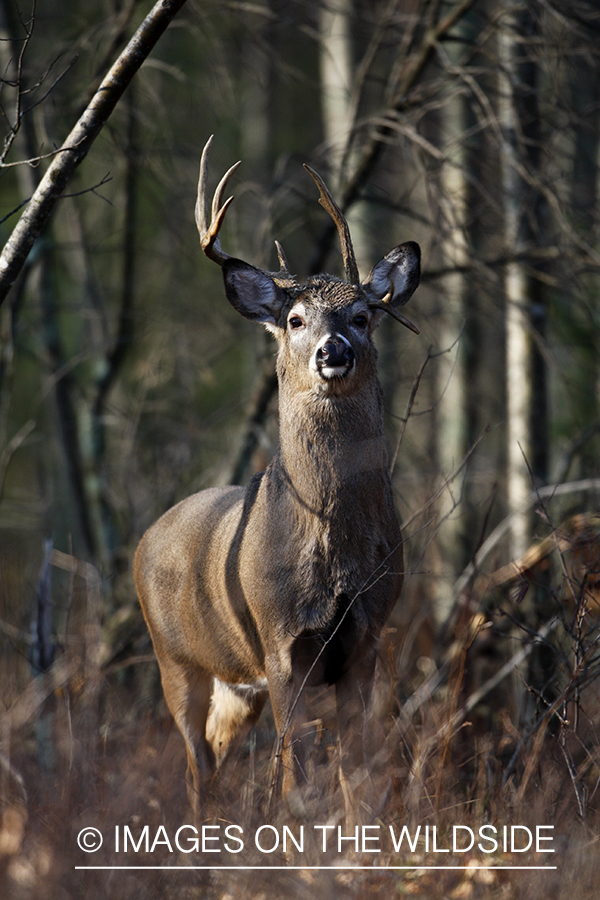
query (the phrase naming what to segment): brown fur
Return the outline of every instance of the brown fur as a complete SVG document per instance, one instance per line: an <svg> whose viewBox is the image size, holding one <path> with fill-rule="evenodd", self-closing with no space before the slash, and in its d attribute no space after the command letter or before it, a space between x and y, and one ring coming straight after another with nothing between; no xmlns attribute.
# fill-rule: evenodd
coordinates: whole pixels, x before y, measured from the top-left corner
<svg viewBox="0 0 600 900"><path fill-rule="evenodd" d="M324 275L298 286L228 257L223 266L227 299L246 317L266 324L279 344L277 366L280 396L280 445L268 468L247 487L212 488L190 497L165 514L145 535L135 555L135 574L138 592L159 662L166 700L186 741L190 799L197 809L209 774L224 759L234 740L256 721L268 692L282 749L284 793L293 806L306 777L305 684L335 684L344 767L365 763L364 718L368 709L379 634L399 596L403 578L402 537L395 512L384 447L381 391L376 372L377 356L371 335L381 317L381 296L394 286L393 304L405 303L418 282L418 248L411 244L393 250L361 286ZM328 369L327 352L335 362Z"/></svg>

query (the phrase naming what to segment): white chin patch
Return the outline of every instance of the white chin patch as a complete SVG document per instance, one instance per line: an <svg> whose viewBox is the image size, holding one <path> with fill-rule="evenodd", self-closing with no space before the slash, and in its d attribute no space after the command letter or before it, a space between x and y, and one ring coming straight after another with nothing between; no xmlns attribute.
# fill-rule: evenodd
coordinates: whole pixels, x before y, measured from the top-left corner
<svg viewBox="0 0 600 900"><path fill-rule="evenodd" d="M327 381L344 377L348 374L352 367L346 366L331 367L329 366L323 366L318 370L321 377Z"/></svg>

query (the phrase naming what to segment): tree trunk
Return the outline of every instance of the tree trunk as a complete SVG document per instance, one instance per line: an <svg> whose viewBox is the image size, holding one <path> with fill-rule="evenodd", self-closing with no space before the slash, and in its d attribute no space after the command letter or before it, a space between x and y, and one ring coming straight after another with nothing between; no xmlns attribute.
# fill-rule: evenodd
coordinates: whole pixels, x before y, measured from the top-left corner
<svg viewBox="0 0 600 900"><path fill-rule="evenodd" d="M506 328L507 458L507 501L510 512L517 512L511 534L510 555L516 558L524 553L531 541L531 522L525 503L532 488L546 481L548 435L545 363L539 349L545 333L546 305L541 281L535 275L532 264L519 259L541 242L541 197L532 185L539 172L539 154L540 142L536 87L537 65L526 57L533 47L527 40L538 32L538 24L534 11L509 4L500 35L500 120L503 136L501 151L504 205L504 232L506 253L509 260L505 272ZM532 176L526 182L524 173Z"/></svg>
<svg viewBox="0 0 600 900"><path fill-rule="evenodd" d="M436 393L439 398L439 412L435 428L436 452L442 484L455 471L467 451L466 422L466 400L463 339L461 335L464 326L467 280L461 270L469 260L465 229L467 192L465 139L466 125L466 109L463 95L452 82L451 92L444 103L440 121L442 144L447 150L442 168L439 204L440 226L444 267L457 269L444 279L444 300L440 315L441 328L438 347L442 352L436 363ZM447 485L440 498L439 507L440 528L438 538L440 553L440 575L435 606L436 616L440 622L445 621L452 605L452 587L459 572L464 569L462 487L456 482Z"/></svg>
<svg viewBox="0 0 600 900"><path fill-rule="evenodd" d="M184 4L186 0L158 0L103 80L83 114L52 161L29 203L7 242L0 257L0 304L4 301L25 263L33 245L41 233L63 191L112 113L123 93L174 17Z"/></svg>
<svg viewBox="0 0 600 900"><path fill-rule="evenodd" d="M354 73L351 28L352 0L333 0L321 6L319 16L320 48L321 109L327 156L330 168L329 187L338 200L345 181L345 172L353 168L354 156L351 150L354 122L351 102ZM372 265L369 230L366 226L368 213L367 205L358 199L352 205L347 214L357 262L362 275L366 275Z"/></svg>

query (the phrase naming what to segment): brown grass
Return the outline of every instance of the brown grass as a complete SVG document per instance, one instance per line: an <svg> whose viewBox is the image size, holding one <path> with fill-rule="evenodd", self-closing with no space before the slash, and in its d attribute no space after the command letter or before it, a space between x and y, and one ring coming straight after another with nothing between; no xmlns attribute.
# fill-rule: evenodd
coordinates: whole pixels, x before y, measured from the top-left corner
<svg viewBox="0 0 600 900"><path fill-rule="evenodd" d="M150 898L365 897L414 895L432 898L590 898L598 896L600 877L596 810L590 806L584 823L578 815L571 781L547 734L533 744L518 775L527 782L522 790L517 776L503 786L500 781L504 734L479 734L469 725L422 757L444 720L444 700L424 706L407 739L390 754L383 779L376 782L360 812L363 824L381 826L365 833L380 836L380 853L356 852L353 843L345 841L339 854L333 830L325 855L311 825L339 824L345 837L355 832L346 830L335 788L335 764L320 766L322 796L311 823L305 823L305 851L261 853L252 845L256 829L270 821L281 835L286 824L298 840L301 826L278 804L269 821L265 811L272 737L267 716L257 729L256 741L215 789L208 824L222 826L207 835L223 834L227 823L242 827L245 846L241 853L214 853L184 854L159 844L152 853L128 851L119 855L114 852L115 826L128 826L137 841L147 824L151 842L162 825L171 842L178 828L192 821L185 794L183 741L165 713L136 699L135 688L112 687L108 678L99 694L96 711L76 700L67 723L65 693L52 697L35 726L25 727L13 738L9 772L4 774L4 803L0 848L4 851L1 896L18 900L71 897ZM436 826L439 847L449 846L452 825L467 825L475 831L484 823L555 826L555 854L515 853L435 853L421 841L414 854L406 848L394 854L388 828ZM271 866L352 864L372 867L354 871L272 870L81 871L77 865L262 865ZM437 866L442 865L557 865L556 871L469 870L397 871L380 868L391 865ZM76 836L86 825L98 828L106 840L101 851L86 855L77 847ZM55 762L40 762L40 746L49 740L55 749ZM274 840L273 832L263 831L263 850ZM335 746L323 745L321 755L335 757ZM18 773L27 789L27 799L19 788ZM375 817L372 808L383 807Z"/></svg>
<svg viewBox="0 0 600 900"><path fill-rule="evenodd" d="M120 661L112 650L121 640L107 622L101 630L86 612L85 596L69 618L70 635L50 672L32 681L27 662L17 650L18 634L10 636L15 655L2 661L5 713L0 721L3 755L0 760L0 897L15 900L202 898L209 900L395 897L456 898L590 900L600 895L600 856L597 794L600 752L595 728L600 708L596 672L592 664L598 632L594 611L581 605L590 585L585 575L567 605L555 596L563 617L547 638L555 673L552 695L529 685L527 664L488 689L474 705L472 698L522 645L527 618L517 604L510 616L488 609L485 623L474 615L455 626L442 680L429 693L424 687L432 677L431 623L423 617L422 636L412 631L410 653L400 639L409 632L399 620L384 640L376 704L390 735L374 767L357 812L367 836L380 839L356 850L350 840L337 847L338 825L344 838L354 834L343 818L334 742L328 729L327 702L316 703L316 714L324 723L315 743L316 800L310 821L299 823L277 802L267 814L274 733L268 710L241 754L214 784L209 809L207 837L218 835L220 852L185 853L174 847L176 830L192 821L185 790L184 743L167 713L137 608L130 609L135 633ZM519 852L439 852L451 846L453 825L477 830L484 825L530 828L553 825L553 853ZM305 848L265 852L275 832L263 829L263 853L253 845L256 830L269 823L281 839L286 828L298 839L304 825ZM150 843L159 836L154 852L146 852L143 840L137 850L115 853L115 827L123 841L125 827L138 842L146 825ZM77 845L77 834L90 825L100 830L105 842L97 853L85 853ZM389 827L397 836L405 825L413 836L419 826L421 837L412 852L406 843L395 853ZM226 848L225 829L233 824L243 830L244 849L230 839ZM76 866L145 866L143 870L81 870ZM322 832L313 825L332 825L326 853L321 849ZM351 869L311 868L334 865L355 866ZM541 870L508 867L556 866ZM390 866L436 867L398 870ZM435 826L438 852L432 846Z"/></svg>

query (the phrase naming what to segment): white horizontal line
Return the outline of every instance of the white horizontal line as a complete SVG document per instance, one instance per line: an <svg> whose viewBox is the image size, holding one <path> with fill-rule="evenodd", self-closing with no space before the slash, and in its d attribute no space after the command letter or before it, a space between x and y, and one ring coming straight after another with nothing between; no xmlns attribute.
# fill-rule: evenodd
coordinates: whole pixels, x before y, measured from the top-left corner
<svg viewBox="0 0 600 900"><path fill-rule="evenodd" d="M293 866L200 866L154 866L150 865L142 866L109 866L92 865L88 866L74 866L75 870L152 870L175 871L194 871L198 870L213 871L236 870L262 870L266 871L279 870L308 870L312 871L327 870L342 870L346 871L361 870L368 870L375 873L392 870L414 871L431 870L459 870L463 871L494 870L502 871L511 870L525 870L532 871L555 870L559 867L550 865L542 866L356 866L352 865L320 866L303 865Z"/></svg>

